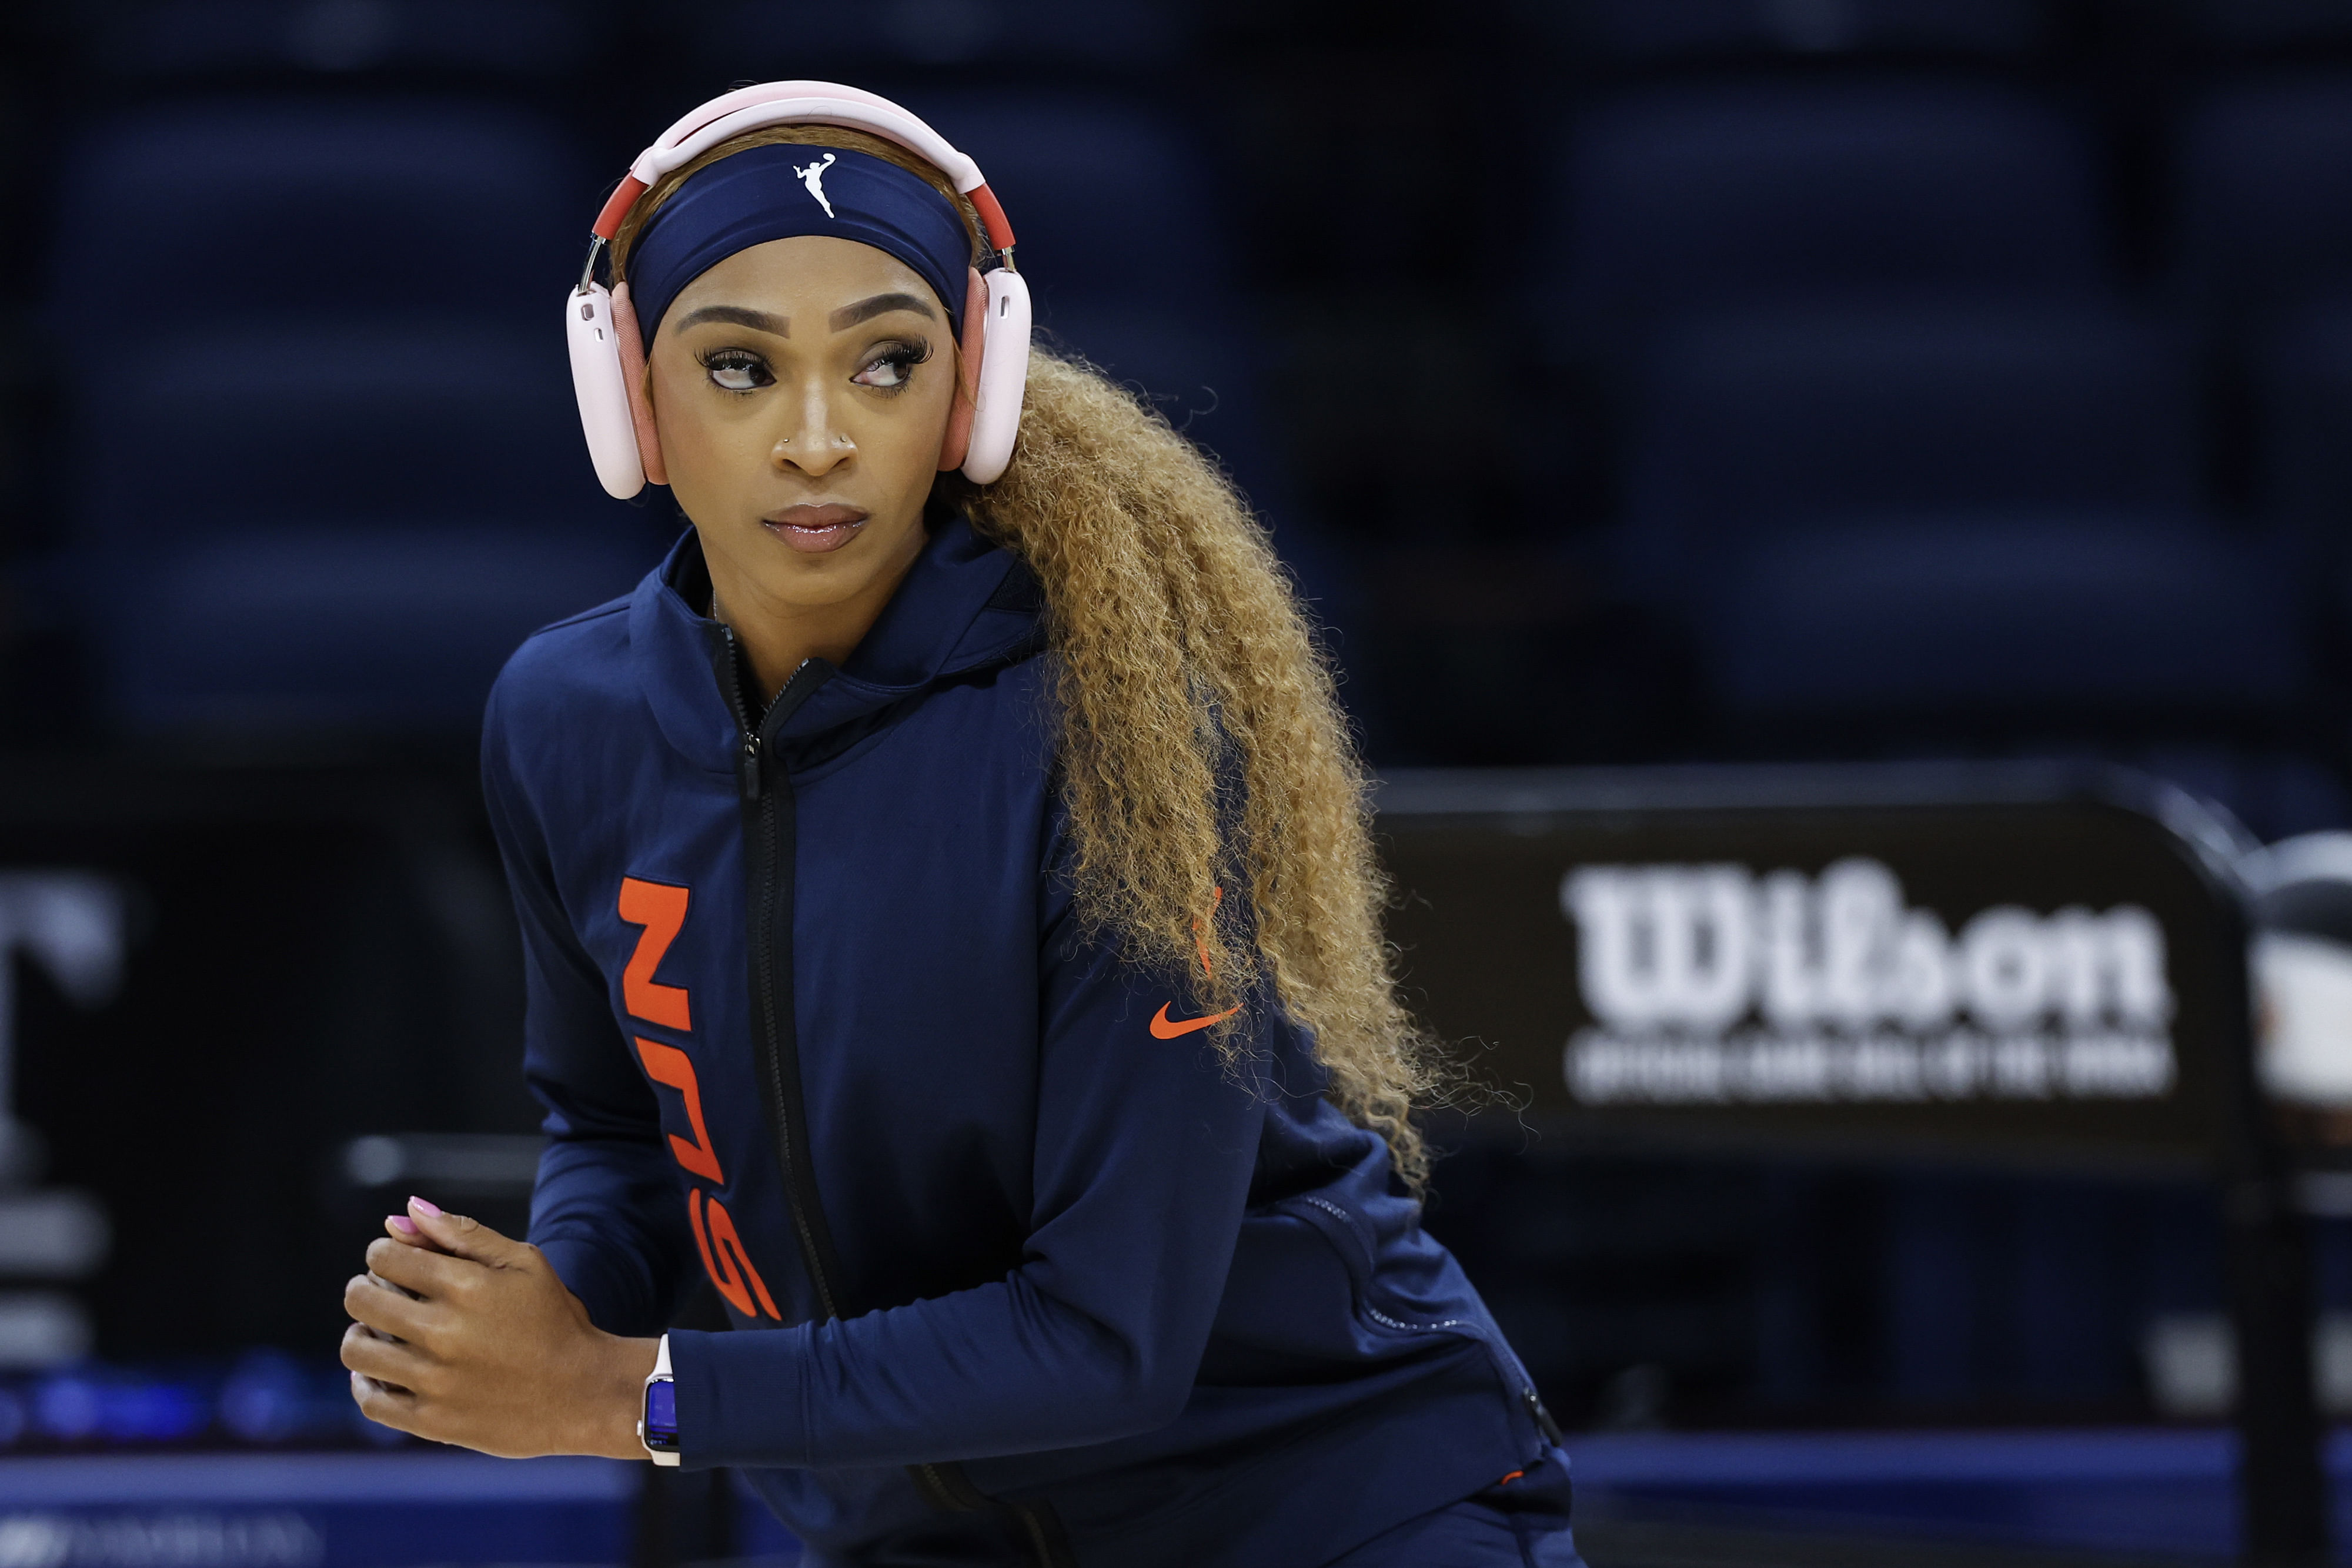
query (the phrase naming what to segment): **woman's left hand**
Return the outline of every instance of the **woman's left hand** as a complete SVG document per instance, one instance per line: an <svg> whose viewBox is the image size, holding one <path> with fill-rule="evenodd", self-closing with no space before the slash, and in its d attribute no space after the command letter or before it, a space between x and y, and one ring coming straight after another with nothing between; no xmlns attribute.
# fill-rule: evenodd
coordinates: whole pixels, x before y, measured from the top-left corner
<svg viewBox="0 0 2352 1568"><path fill-rule="evenodd" d="M387 1220L387 1236L369 1246L369 1273L354 1277L346 1287L345 1306L355 1322L342 1340L341 1360L352 1372L353 1397L369 1418L423 1437L509 1458L572 1453L642 1459L647 1456L636 1436L645 1378L654 1368L658 1341L624 1338L601 1332L536 1248L412 1197L408 1216Z"/></svg>

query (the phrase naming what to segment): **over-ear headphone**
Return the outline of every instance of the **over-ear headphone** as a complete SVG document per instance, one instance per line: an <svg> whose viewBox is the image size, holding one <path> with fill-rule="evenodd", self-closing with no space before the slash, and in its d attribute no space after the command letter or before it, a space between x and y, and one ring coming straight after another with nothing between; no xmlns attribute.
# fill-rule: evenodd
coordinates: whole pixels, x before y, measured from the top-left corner
<svg viewBox="0 0 2352 1568"><path fill-rule="evenodd" d="M595 265L635 201L659 179L715 145L751 130L776 124L824 124L870 131L928 159L974 205L991 250L986 271L971 270L961 341L965 384L952 412L940 465L982 485L997 479L1009 462L1023 407L1032 326L1031 297L1013 261L1013 232L976 164L917 117L889 100L854 88L822 81L793 80L751 86L710 100L679 120L637 158L594 222L586 266L577 288L567 298L566 324L575 392L592 459L604 489L618 498L633 497L648 481L666 483L652 411L644 392L645 347L625 283L616 293L594 280Z"/></svg>

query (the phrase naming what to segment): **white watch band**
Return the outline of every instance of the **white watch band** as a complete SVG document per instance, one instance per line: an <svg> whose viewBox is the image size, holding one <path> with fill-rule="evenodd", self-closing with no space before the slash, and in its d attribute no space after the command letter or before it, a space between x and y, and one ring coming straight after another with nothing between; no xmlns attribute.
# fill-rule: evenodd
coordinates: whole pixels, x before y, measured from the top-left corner
<svg viewBox="0 0 2352 1568"><path fill-rule="evenodd" d="M666 1333L658 1342L656 1359L653 1371L645 1380L647 1388L656 1382L673 1382L668 1337ZM645 1443L645 1425L641 1416L637 1425L637 1434L651 1461L657 1466L675 1467L679 1466L681 1456L677 1452L656 1449Z"/></svg>

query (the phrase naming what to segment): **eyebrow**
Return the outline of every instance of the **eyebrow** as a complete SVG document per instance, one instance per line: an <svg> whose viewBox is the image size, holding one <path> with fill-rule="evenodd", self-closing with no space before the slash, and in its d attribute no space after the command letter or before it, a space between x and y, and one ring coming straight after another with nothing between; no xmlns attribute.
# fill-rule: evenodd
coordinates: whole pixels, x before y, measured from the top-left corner
<svg viewBox="0 0 2352 1568"><path fill-rule="evenodd" d="M840 331L880 315L900 310L909 311L937 320L937 312L920 297L907 292L892 292L874 296L852 305L835 310L827 319L831 329Z"/></svg>
<svg viewBox="0 0 2352 1568"><path fill-rule="evenodd" d="M788 318L741 307L716 305L697 308L687 315L677 324L680 329L705 322L720 322L740 326L786 338L790 335Z"/></svg>

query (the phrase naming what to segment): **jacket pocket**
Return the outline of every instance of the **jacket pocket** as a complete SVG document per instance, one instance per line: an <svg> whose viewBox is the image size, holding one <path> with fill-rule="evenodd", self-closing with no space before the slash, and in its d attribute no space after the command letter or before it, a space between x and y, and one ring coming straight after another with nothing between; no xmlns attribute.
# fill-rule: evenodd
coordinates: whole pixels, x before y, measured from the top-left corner
<svg viewBox="0 0 2352 1568"><path fill-rule="evenodd" d="M1419 1337L1444 1335L1475 1343L1482 1348L1511 1410L1512 1423L1525 1433L1531 1452L1538 1442L1559 1443L1560 1434L1522 1364L1491 1321L1484 1315L1433 1314L1411 1310L1381 1298L1385 1293L1376 1288L1380 1243L1370 1225L1352 1209L1320 1194L1302 1194L1272 1206L1275 1210L1303 1220L1324 1237L1349 1271L1355 1316L1361 1326L1391 1335ZM1435 1262L1459 1281L1464 1300L1475 1301L1475 1291L1448 1255L1439 1249L1423 1262Z"/></svg>

